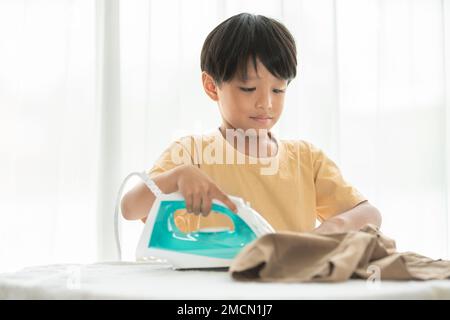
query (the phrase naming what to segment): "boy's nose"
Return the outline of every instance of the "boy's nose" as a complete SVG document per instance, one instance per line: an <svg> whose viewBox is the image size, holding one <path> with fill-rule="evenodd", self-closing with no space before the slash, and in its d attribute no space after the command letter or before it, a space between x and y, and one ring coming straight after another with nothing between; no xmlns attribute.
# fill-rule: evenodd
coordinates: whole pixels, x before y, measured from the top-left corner
<svg viewBox="0 0 450 320"><path fill-rule="evenodd" d="M272 102L271 98L270 93L269 94L265 94L259 97L257 104L257 108L260 109L268 110L272 109Z"/></svg>

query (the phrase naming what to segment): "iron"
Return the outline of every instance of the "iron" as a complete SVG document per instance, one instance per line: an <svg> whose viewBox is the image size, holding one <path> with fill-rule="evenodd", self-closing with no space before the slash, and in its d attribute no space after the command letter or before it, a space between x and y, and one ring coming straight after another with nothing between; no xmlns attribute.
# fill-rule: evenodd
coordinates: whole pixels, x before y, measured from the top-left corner
<svg viewBox="0 0 450 320"><path fill-rule="evenodd" d="M256 239L266 234L276 232L273 228L259 213L254 210L241 198L233 196L228 196L236 205L238 209L236 214L219 200L213 199L211 211L227 216L233 222L233 229L227 228L206 228L188 232L184 232L178 228L175 222L175 212L187 208L182 193L177 192L169 194L162 194L156 198L149 213L140 239L136 251L136 261L152 261L167 262L175 269L228 268L235 256L247 245Z"/></svg>

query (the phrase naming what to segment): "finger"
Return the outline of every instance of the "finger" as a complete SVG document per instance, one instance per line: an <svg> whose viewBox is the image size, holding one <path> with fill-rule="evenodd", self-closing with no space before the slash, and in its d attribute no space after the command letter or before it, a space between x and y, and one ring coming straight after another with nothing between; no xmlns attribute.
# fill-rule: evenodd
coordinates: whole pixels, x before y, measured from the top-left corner
<svg viewBox="0 0 450 320"><path fill-rule="evenodd" d="M216 197L216 198L222 202L231 210L236 213L237 211L237 207L230 199L227 195L220 191L219 192Z"/></svg>
<svg viewBox="0 0 450 320"><path fill-rule="evenodd" d="M186 207L186 209L187 213L191 213L192 211L192 194L190 193L185 193L187 194L183 195L185 199Z"/></svg>
<svg viewBox="0 0 450 320"><path fill-rule="evenodd" d="M201 206L201 201L202 197L200 193L199 192L195 192L193 195L193 210L194 214L198 215L200 214Z"/></svg>
<svg viewBox="0 0 450 320"><path fill-rule="evenodd" d="M209 213L211 209L211 199L209 195L207 194L206 193L203 197L202 202L202 214L203 216L207 216Z"/></svg>

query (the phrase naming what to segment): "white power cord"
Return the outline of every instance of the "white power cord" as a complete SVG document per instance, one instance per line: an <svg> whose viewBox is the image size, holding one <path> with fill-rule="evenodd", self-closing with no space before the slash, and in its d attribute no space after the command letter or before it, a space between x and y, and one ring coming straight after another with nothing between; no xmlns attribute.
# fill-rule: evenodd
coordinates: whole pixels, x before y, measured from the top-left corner
<svg viewBox="0 0 450 320"><path fill-rule="evenodd" d="M158 197L163 194L162 192L152 179L148 176L146 172L132 172L125 178L120 187L118 193L116 200L115 210L114 217L114 227L115 239L118 256L118 260L121 261L121 248L119 232L118 222L120 206L123 190L127 182L131 177L136 175L141 178L149 189L153 192L156 197Z"/></svg>

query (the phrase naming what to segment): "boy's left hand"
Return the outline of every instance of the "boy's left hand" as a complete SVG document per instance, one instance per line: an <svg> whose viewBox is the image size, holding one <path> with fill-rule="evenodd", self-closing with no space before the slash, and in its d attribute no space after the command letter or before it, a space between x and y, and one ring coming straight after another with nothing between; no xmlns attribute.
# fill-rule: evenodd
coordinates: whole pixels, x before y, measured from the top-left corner
<svg viewBox="0 0 450 320"><path fill-rule="evenodd" d="M313 233L320 234L326 234L339 233L344 232L344 223L340 218L339 220L337 216L333 218L328 220L323 221L320 226L319 226L312 231Z"/></svg>
<svg viewBox="0 0 450 320"><path fill-rule="evenodd" d="M378 227L382 226L381 225L381 215L377 208L371 205L368 201L365 201L351 209L345 212L339 214L333 217L322 222L320 226L316 228L312 231L313 233L322 234L339 233L351 231L357 231L367 224L372 224Z"/></svg>

